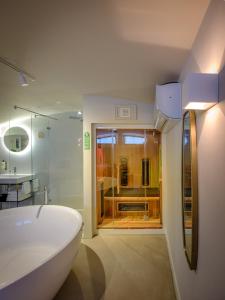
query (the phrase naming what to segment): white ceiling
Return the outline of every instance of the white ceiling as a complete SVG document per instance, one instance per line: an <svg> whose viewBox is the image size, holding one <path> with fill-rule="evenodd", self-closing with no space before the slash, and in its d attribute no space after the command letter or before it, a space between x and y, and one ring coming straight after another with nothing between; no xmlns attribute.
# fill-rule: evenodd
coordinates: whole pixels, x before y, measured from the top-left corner
<svg viewBox="0 0 225 300"><path fill-rule="evenodd" d="M17 73L0 63L0 96L1 110L0 117L6 114L11 107L16 104L45 113L69 110L76 110L82 107L82 95L88 94L99 95L107 95L139 101L150 102L154 100L154 87L156 83L177 80L180 72L189 52L207 8L210 0L74 0L50 0L40 1L34 0L4 1L0 0L0 55L31 73L38 79L27 87L19 86Z"/></svg>

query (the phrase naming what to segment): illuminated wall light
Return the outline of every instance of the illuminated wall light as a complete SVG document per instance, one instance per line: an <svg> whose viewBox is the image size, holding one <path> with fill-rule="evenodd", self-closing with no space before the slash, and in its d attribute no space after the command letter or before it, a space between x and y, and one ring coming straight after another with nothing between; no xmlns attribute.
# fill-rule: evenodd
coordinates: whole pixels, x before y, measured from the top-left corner
<svg viewBox="0 0 225 300"><path fill-rule="evenodd" d="M1 141L3 149L7 152L10 152L11 155L20 156L21 156L25 155L31 151L31 144L32 146L34 145L32 136L31 129L27 126L18 122L12 121L11 120L10 125L5 123L1 125L0 129L1 135ZM7 131L8 130L13 127L19 127L25 130L27 134L29 139L27 147L23 150L19 152L14 152L9 150L6 146L4 140L4 136Z"/></svg>
<svg viewBox="0 0 225 300"><path fill-rule="evenodd" d="M218 74L192 73L187 78L184 83L186 93L185 96L184 102L184 106L183 108L187 110L206 110L218 103L218 90L219 92L218 83Z"/></svg>

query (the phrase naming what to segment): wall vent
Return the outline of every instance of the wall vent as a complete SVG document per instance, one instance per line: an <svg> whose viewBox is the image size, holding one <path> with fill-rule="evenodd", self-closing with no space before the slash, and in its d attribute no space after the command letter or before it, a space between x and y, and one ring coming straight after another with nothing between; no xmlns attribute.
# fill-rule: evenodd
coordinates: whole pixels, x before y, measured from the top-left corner
<svg viewBox="0 0 225 300"><path fill-rule="evenodd" d="M115 119L118 120L136 120L137 118L137 106L132 104L133 105L116 105L115 108Z"/></svg>

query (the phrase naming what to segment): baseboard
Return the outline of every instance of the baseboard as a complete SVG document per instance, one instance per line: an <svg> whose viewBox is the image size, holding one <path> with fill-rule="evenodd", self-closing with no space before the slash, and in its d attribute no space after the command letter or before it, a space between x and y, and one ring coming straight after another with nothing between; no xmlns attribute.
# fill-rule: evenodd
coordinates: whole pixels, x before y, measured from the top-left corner
<svg viewBox="0 0 225 300"><path fill-rule="evenodd" d="M166 229L165 230L165 234L167 245L169 257L172 273L172 274L174 285L176 297L177 300L181 300L181 297L178 283L177 279L174 265L172 256L171 247L168 237L168 235Z"/></svg>
<svg viewBox="0 0 225 300"><path fill-rule="evenodd" d="M150 235L148 234L155 235L164 235L165 233L164 229L163 228L161 229L98 229L97 232L98 235Z"/></svg>

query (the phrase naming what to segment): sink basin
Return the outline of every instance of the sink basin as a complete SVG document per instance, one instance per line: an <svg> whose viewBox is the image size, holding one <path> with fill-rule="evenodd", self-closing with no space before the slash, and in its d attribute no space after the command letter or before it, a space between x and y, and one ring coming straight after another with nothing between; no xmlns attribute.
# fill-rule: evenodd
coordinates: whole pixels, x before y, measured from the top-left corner
<svg viewBox="0 0 225 300"><path fill-rule="evenodd" d="M12 174L0 174L0 184L17 184L27 181L31 180L34 176L33 174L14 174L16 175Z"/></svg>

